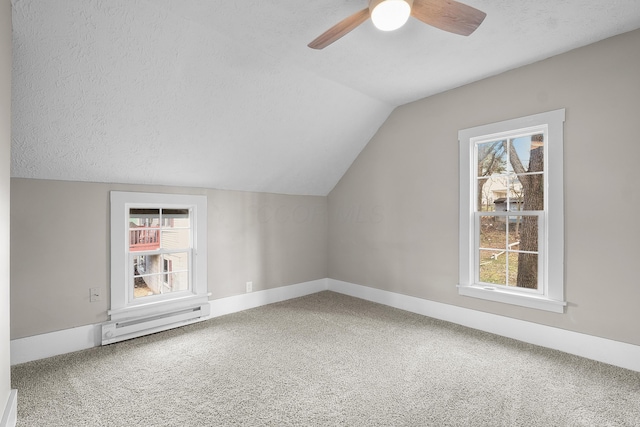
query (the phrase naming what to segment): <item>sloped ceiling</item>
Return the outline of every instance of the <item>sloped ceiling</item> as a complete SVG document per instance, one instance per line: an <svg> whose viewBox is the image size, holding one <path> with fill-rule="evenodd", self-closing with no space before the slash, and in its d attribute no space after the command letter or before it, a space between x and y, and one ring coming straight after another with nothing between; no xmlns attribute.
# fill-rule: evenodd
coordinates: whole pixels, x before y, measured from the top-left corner
<svg viewBox="0 0 640 427"><path fill-rule="evenodd" d="M368 4L366 0L228 0L13 0L14 45L12 177L187 186L294 194L327 195L395 107L640 27L640 2L636 0L519 0L471 0L464 2L488 13L485 22L470 38L449 34L413 20L395 33L378 32L369 21L323 51L311 50L305 45L329 27Z"/></svg>

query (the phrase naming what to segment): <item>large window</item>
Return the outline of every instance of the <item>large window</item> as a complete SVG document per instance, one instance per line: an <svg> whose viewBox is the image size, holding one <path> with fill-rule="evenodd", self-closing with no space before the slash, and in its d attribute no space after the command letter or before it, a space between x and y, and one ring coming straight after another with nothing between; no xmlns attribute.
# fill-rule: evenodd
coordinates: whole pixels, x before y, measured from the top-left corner
<svg viewBox="0 0 640 427"><path fill-rule="evenodd" d="M459 131L460 153L460 293L464 295L558 312L562 312L564 307L563 268L562 154L564 109Z"/></svg>
<svg viewBox="0 0 640 427"><path fill-rule="evenodd" d="M207 301L207 247L207 202L205 196L194 196L150 193L111 192L111 308L109 312L112 320L127 319L160 315L166 312L190 307Z"/></svg>

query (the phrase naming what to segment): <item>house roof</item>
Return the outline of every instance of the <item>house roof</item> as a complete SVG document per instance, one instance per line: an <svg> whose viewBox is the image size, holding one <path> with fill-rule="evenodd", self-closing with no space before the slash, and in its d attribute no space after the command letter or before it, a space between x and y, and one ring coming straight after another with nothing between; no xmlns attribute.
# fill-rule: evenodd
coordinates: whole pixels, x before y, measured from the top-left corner
<svg viewBox="0 0 640 427"><path fill-rule="evenodd" d="M470 0L464 2L487 13L487 19L473 35L464 37L440 31L412 19L401 29L391 33L378 32L369 21L324 50L309 49L306 44L341 19L366 6L366 0L273 1L147 0L13 0L14 39L12 177L187 186L297 194L327 195L395 107L640 27L640 3L636 0L599 1L593 0Z"/></svg>
<svg viewBox="0 0 640 427"><path fill-rule="evenodd" d="M493 201L494 204L503 204L507 202L507 198L505 197L500 197L502 198L498 198ZM517 203L515 204L523 203L523 201L516 198L512 198L511 201L511 203Z"/></svg>

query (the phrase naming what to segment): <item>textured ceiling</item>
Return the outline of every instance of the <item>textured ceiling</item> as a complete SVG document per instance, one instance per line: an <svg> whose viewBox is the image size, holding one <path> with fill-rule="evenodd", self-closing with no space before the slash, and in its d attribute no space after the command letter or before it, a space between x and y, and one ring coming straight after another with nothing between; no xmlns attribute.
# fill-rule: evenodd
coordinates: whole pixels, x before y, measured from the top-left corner
<svg viewBox="0 0 640 427"><path fill-rule="evenodd" d="M297 194L326 195L396 106L640 27L640 0L470 0L464 2L488 13L484 23L469 38L446 33L411 19L406 26L392 33L378 32L369 21L324 50L310 50L306 44L341 19L366 6L367 0L231 0L13 0L14 52L12 177L187 186Z"/></svg>

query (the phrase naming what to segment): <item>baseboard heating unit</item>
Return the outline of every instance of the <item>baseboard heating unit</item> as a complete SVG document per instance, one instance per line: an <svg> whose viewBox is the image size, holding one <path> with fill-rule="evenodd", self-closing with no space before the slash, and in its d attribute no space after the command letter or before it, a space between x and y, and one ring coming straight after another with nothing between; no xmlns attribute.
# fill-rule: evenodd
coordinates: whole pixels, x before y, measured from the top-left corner
<svg viewBox="0 0 640 427"><path fill-rule="evenodd" d="M210 312L210 306L207 302L199 305L174 311L167 313L145 317L112 321L102 324L101 331L101 344L105 345L146 335L193 323L209 316Z"/></svg>

